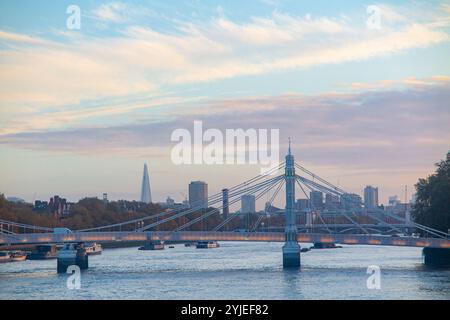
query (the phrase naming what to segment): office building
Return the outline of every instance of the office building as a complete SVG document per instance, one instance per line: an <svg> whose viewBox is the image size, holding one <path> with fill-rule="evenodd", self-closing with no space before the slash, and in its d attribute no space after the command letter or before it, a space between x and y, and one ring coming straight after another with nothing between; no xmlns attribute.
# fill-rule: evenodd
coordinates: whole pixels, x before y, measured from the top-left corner
<svg viewBox="0 0 450 320"><path fill-rule="evenodd" d="M325 199L325 208L328 210L336 210L339 208L340 204L339 196L331 194L326 194Z"/></svg>
<svg viewBox="0 0 450 320"><path fill-rule="evenodd" d="M309 199L297 199L296 204L296 210L305 210L309 209L310 205L310 203Z"/></svg>
<svg viewBox="0 0 450 320"><path fill-rule="evenodd" d="M366 186L364 190L364 205L366 209L370 209L377 208L378 206L378 188L377 188L370 186Z"/></svg>
<svg viewBox="0 0 450 320"><path fill-rule="evenodd" d="M208 186L205 182L201 181L194 181L189 184L189 203L191 208L207 208L208 206Z"/></svg>
<svg viewBox="0 0 450 320"><path fill-rule="evenodd" d="M255 213L256 211L255 207L256 201L256 199L254 195L244 195L242 196L241 197L241 213Z"/></svg>
<svg viewBox="0 0 450 320"><path fill-rule="evenodd" d="M348 210L360 211L362 207L362 200L360 196L356 194L344 193L340 198L341 205L340 203L341 208Z"/></svg>
<svg viewBox="0 0 450 320"><path fill-rule="evenodd" d="M312 191L310 192L310 196L311 208L314 209L322 209L323 207L323 193L319 191Z"/></svg>

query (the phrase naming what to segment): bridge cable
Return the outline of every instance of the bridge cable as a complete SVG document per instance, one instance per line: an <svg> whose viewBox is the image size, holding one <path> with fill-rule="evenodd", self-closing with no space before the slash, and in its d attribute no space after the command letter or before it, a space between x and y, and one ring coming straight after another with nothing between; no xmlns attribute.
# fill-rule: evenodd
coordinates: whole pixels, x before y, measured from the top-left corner
<svg viewBox="0 0 450 320"><path fill-rule="evenodd" d="M176 209L167 211L154 215L135 219L119 223L103 226L96 227L87 229L77 230L79 232L85 232L90 231L107 229L139 222L157 218L175 213L186 210L187 209ZM265 173L252 178L229 189L229 191L235 191L245 186L249 183L255 182L279 170L284 166L284 162L275 167L271 169ZM220 192L208 197L208 203L216 203L220 201L222 196L222 192ZM199 203L201 204L190 209L193 213L203 207L203 201L199 200L194 204Z"/></svg>
<svg viewBox="0 0 450 320"><path fill-rule="evenodd" d="M279 176L277 177L269 180L259 186L251 192L248 192L250 190L244 190L247 191L246 195L247 194L253 194L259 191L265 187L268 188L272 188L275 184L276 180L277 181L283 176ZM213 213L208 213L203 216L191 221L184 225L176 229L175 231L179 231L193 224L201 219L211 215ZM241 200L237 197L229 203L229 206ZM223 224L224 225L232 219L235 216L231 216L231 219L229 218L222 222ZM220 210L220 209L224 207L222 206L218 208L217 207L216 212ZM259 199L259 196L255 198L255 200ZM264 191L261 193L265 193L265 189ZM214 231L216 231L215 228ZM269 185L268 187L266 186Z"/></svg>
<svg viewBox="0 0 450 320"><path fill-rule="evenodd" d="M158 222L156 222L146 226L139 229L136 230L138 231L143 231L161 224L164 223L171 221L175 219L197 211L192 209L185 212L182 212L170 217L164 219ZM256 185L251 187L252 189L259 186L260 185L270 182L272 180L271 178L270 180L262 182ZM235 193L231 196L233 197L238 193ZM279 177L276 177L272 179L278 178ZM202 209L204 208L199 208Z"/></svg>

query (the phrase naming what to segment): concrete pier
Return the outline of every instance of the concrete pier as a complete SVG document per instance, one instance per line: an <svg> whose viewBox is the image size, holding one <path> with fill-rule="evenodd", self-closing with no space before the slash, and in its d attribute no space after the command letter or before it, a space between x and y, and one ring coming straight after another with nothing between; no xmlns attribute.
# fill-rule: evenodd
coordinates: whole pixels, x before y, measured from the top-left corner
<svg viewBox="0 0 450 320"><path fill-rule="evenodd" d="M450 268L450 249L446 248L435 248L427 247L423 249L423 253L424 263L426 266L444 268Z"/></svg>
<svg viewBox="0 0 450 320"><path fill-rule="evenodd" d="M84 247L84 243L80 243L76 244L67 244L58 252L57 263L57 273L66 273L68 267L74 265L78 266L82 270L88 269L88 256Z"/></svg>
<svg viewBox="0 0 450 320"><path fill-rule="evenodd" d="M283 268L298 268L301 266L300 251L301 250L300 245L296 242L286 242L282 249L283 257Z"/></svg>

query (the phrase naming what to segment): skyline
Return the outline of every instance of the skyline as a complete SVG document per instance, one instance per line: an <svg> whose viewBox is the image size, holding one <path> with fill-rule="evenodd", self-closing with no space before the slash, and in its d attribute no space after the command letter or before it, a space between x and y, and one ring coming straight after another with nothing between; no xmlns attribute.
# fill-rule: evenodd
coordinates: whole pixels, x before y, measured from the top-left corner
<svg viewBox="0 0 450 320"><path fill-rule="evenodd" d="M156 203L154 204L165 203L169 199L174 202L174 196L170 194L164 199L160 199L156 201L141 200L144 198L149 196L145 195L148 191L151 200L151 185L148 172L147 164L144 162L144 172L141 181L140 199L135 198L131 199L125 199L121 198L113 199L108 199L115 201L125 200L126 201L135 201L147 203ZM411 193L400 195L397 194L388 196L388 200L386 203L382 202L378 202L378 197L376 201L380 205L389 205L392 197L401 202L407 197L407 203L410 203L414 197L415 193ZM184 198L180 199L179 203L189 200L188 194L190 186L194 183L205 183L208 187L208 181L190 181L186 189L186 192L179 192ZM368 188L375 188L378 196L379 186L365 185L362 193L355 192L361 197L362 203L366 202L365 190ZM22 200L24 200L29 203L33 204L35 200L45 201L45 198L39 199L34 199L31 202L13 195L4 195L8 198ZM75 202L87 198L98 198L97 194L83 197L72 201ZM305 194L301 194L296 197L296 201L302 199L306 199ZM260 203L260 206L264 207L264 199L255 201L256 204ZM230 207L238 207L243 204L238 203ZM275 198L274 204L280 203L279 199ZM320 192L324 197L327 193ZM102 193L103 197L109 193ZM308 192L308 197L311 196L311 192ZM208 194L209 198L214 194ZM250 194L244 195L255 197ZM281 173L280 169L277 174ZM51 200L53 196L49 196ZM407 189L402 191L407 192ZM61 196L56 194L54 196ZM229 185L224 188L230 187ZM221 194L223 194L223 189L222 190ZM324 202L325 198L323 198Z"/></svg>
<svg viewBox="0 0 450 320"><path fill-rule="evenodd" d="M170 133L177 128L192 129L194 120L202 120L207 128L280 128L280 160L287 150L287 137L292 137L296 159L310 170L354 193L361 194L365 185L380 187L380 202L387 203L388 196L397 195L403 200L404 185L408 186L410 198L415 183L434 171L434 164L444 158L450 147L450 61L450 1L385 1L375 4L381 8L381 30L371 30L366 27L368 1L331 4L323 2L267 1L215 2L180 1L168 4L144 1L118 2L78 1L82 14L81 30L66 30L68 1L36 3L32 1L0 3L0 186L0 192L30 200L59 194L71 200L107 192L111 199L138 199L142 164L148 162L154 199L163 201L169 195L179 202L190 181L201 180L208 182L211 194L259 173L259 166L241 165L237 166L173 165L170 161ZM20 3L30 7L22 11Z"/></svg>

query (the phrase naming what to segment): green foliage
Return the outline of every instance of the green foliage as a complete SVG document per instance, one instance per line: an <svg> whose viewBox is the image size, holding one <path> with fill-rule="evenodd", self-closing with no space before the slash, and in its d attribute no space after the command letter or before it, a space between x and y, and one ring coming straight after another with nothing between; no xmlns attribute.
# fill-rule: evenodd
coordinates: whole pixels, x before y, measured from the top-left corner
<svg viewBox="0 0 450 320"><path fill-rule="evenodd" d="M412 215L415 221L420 224L446 232L450 229L450 150L447 154L446 159L436 164L436 172L425 179L420 179L416 185L417 195L416 202L413 207Z"/></svg>

